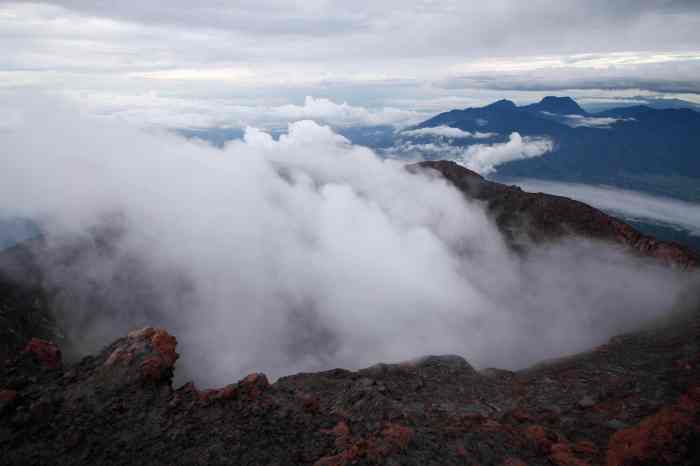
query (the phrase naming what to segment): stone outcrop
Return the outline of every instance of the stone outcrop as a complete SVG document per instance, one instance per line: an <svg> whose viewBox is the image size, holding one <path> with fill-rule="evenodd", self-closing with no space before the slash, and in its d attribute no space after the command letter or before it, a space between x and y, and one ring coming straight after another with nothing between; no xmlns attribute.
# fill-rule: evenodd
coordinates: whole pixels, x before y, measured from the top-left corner
<svg viewBox="0 0 700 466"><path fill-rule="evenodd" d="M662 241L642 234L626 223L586 204L564 197L540 193L529 193L516 186L511 186L487 180L480 175L451 161L428 161L409 166L409 171L427 173L443 177L460 190L468 199L482 201L500 229L513 246L518 247L530 242L540 243L567 236L573 236L616 243L628 248L641 256L655 258L667 264L684 268L696 268L700 263L700 257L693 251L686 247L676 243Z"/></svg>
<svg viewBox="0 0 700 466"><path fill-rule="evenodd" d="M177 365L176 339L163 329L146 328L134 332L75 364L64 364L55 345L35 339L0 372L0 464L116 464L275 464L279 465L444 464L584 466L681 465L700 464L700 309L650 330L616 337L589 352L515 372L493 369L477 371L459 356L432 356L397 364L380 364L354 372L341 369L289 376L270 384L264 374L254 373L222 388L200 389L192 383L173 388L172 377Z"/></svg>

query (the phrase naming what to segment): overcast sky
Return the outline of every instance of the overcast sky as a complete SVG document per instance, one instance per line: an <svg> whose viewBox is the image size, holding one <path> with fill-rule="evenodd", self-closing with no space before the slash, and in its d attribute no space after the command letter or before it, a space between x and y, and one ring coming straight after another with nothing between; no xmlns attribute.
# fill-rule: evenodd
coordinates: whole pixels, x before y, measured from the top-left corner
<svg viewBox="0 0 700 466"><path fill-rule="evenodd" d="M555 1L377 0L308 0L301 2L279 0L203 1L167 0L68 0L41 2L0 2L0 93L45 91L70 97L89 110L151 125L180 126L235 126L282 121L290 115L338 114L359 124L411 122L440 110L482 104L505 96L523 104L547 94L573 95L583 103L664 96L700 102L700 2L693 0L559 0Z"/></svg>

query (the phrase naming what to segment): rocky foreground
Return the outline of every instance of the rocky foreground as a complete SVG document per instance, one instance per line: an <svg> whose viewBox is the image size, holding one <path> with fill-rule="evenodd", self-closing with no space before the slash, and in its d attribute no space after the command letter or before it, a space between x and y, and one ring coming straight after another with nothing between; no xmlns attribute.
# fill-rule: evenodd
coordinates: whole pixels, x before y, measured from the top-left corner
<svg viewBox="0 0 700 466"><path fill-rule="evenodd" d="M0 372L0 465L124 464L175 465L183 464L314 465L388 464L399 465L558 465L562 466L607 465L700 465L700 310L695 309L643 332L620 336L587 353L543 364L525 371L475 370L459 356L434 356L398 365L381 364L355 372L340 369L285 377L271 385L264 374L251 374L237 383L216 389L203 390L190 383L175 389L171 382L178 357L175 338L162 329L144 328L116 341L97 354L72 365L64 365L57 345L36 338Z"/></svg>

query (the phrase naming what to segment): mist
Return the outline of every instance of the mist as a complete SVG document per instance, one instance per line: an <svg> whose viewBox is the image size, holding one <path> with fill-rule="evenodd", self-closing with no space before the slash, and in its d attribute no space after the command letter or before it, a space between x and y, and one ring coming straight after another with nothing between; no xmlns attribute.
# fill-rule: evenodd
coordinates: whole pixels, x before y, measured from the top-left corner
<svg viewBox="0 0 700 466"><path fill-rule="evenodd" d="M263 371L273 378L292 373L341 367L354 369L380 362L401 361L428 354L457 353L478 367L520 368L541 360L589 348L668 311L691 281L691 276L629 255L617 247L578 239L533 248L525 255L512 253L481 204L467 201L457 190L435 174L413 175L399 161L380 158L368 148L354 146L327 127L307 120L289 124L288 133L275 139L259 129L247 128L243 140L230 142L221 150L170 134L142 130L116 122L90 118L58 101L27 97L21 102L22 114L6 127L0 140L0 211L5 216L31 219L41 227L49 251L40 260L48 285L61 290L53 302L66 334L85 353L97 350L136 326L164 326L180 340L178 370L205 386L228 383L251 371ZM84 251L68 262L61 251L79 246Z"/></svg>
<svg viewBox="0 0 700 466"><path fill-rule="evenodd" d="M585 202L600 209L612 212L619 216L633 220L640 220L669 225L687 231L692 236L700 236L700 204L683 201L662 196L655 196L639 192L606 186L600 186L529 179L517 179L512 181L528 191L549 193L568 197Z"/></svg>
<svg viewBox="0 0 700 466"><path fill-rule="evenodd" d="M384 152L394 157L419 159L426 158L435 160L439 159L452 160L480 174L487 175L497 171L497 166L512 161L544 156L552 151L555 143L548 137L521 136L518 132L511 133L506 142L498 142L487 144L471 144L466 146L456 145L451 142L458 136L462 138L487 139L498 135L493 133L469 133L456 128L443 126L435 128L423 128L401 132L398 144ZM433 136L433 142L414 142L403 138L404 135L413 136Z"/></svg>

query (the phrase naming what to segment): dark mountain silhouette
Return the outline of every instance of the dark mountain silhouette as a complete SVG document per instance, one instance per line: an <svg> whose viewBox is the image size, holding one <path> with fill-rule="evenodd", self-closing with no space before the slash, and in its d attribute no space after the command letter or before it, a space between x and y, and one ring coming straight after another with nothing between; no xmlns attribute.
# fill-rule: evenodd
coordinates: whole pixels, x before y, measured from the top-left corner
<svg viewBox="0 0 700 466"><path fill-rule="evenodd" d="M512 161L498 167L494 179L506 181L513 178L531 178L582 183L603 184L700 202L700 113L689 109L656 109L646 106L627 107L609 110L596 114L586 114L572 99L547 97L538 103L519 108L510 101L500 101L484 107L448 111L421 123L418 128L446 125L469 131L495 132L501 136L492 142L504 142L513 131L525 136L549 136L554 142L554 151L541 157ZM589 127L591 120L585 118L611 118L617 120L598 127ZM476 142L462 139L454 144L468 145ZM581 118L570 118L570 114Z"/></svg>
<svg viewBox="0 0 700 466"><path fill-rule="evenodd" d="M524 106L521 108L527 111L537 113L546 112L561 115L587 115L587 112L580 107L571 97L561 97L547 96L537 103Z"/></svg>
<svg viewBox="0 0 700 466"><path fill-rule="evenodd" d="M566 125L518 107L510 100L501 100L487 106L479 108L470 108L462 110L454 110L440 114L418 125L417 128L434 127L444 125L454 127L471 132L498 132L502 140L506 140L508 135L513 132L519 132L524 135L545 135L558 136L574 131Z"/></svg>

